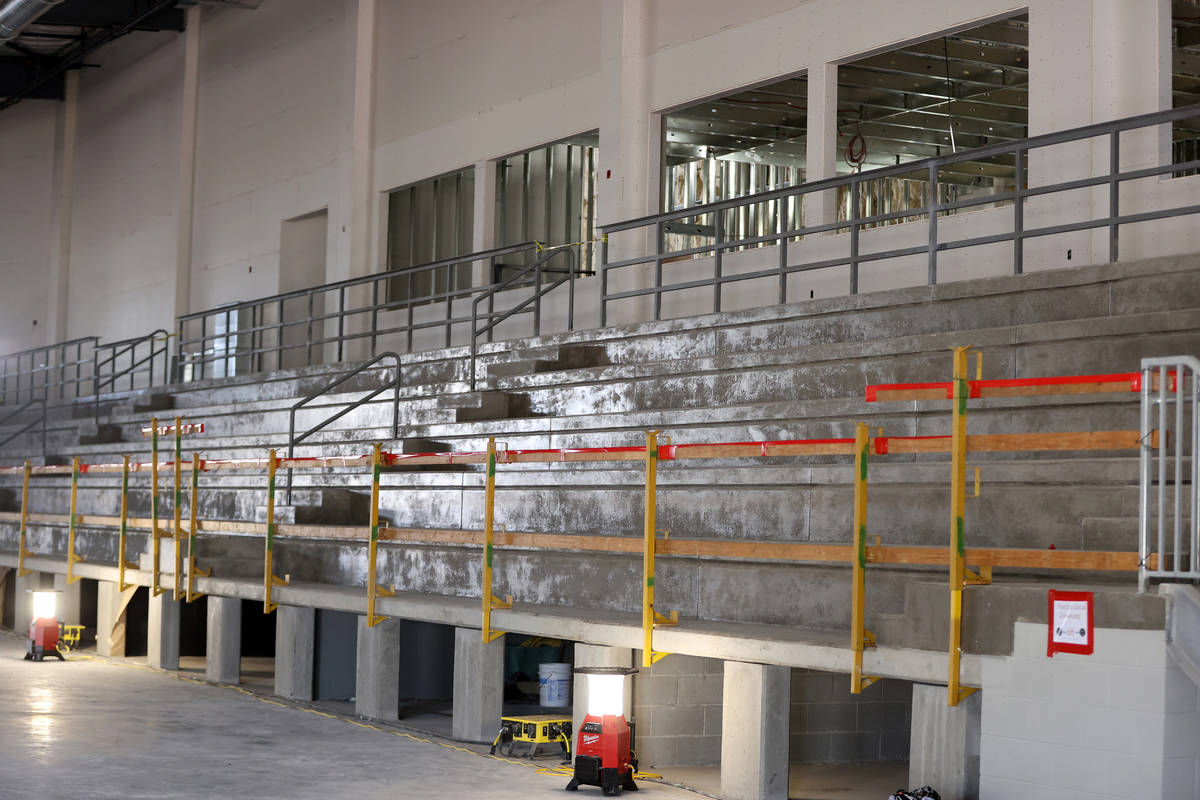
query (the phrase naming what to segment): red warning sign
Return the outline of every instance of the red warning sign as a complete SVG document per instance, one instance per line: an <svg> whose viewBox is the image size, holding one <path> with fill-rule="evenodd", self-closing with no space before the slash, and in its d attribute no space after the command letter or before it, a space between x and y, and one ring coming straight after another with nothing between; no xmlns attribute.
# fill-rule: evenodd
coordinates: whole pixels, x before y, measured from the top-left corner
<svg viewBox="0 0 1200 800"><path fill-rule="evenodd" d="M1089 655L1094 651L1093 593L1049 590L1049 594L1047 655L1051 657L1057 652L1075 653Z"/></svg>

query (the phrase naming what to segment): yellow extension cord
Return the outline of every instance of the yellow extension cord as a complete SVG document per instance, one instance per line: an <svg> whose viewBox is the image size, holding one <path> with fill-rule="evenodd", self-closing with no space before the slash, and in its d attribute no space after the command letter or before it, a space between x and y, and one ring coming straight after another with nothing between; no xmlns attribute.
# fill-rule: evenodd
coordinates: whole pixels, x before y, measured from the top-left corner
<svg viewBox="0 0 1200 800"><path fill-rule="evenodd" d="M161 670L145 665L122 660L90 655L74 654L66 657L70 661L82 660L93 661L99 660L106 663L166 674L179 680L197 685L210 686L232 690L267 704L295 710L345 722L356 727L405 738L415 742L429 744L491 760L535 770L539 774L566 777L573 776L573 770L568 766L552 767L543 767L530 762L516 760L478 752L465 747L412 734L407 732L386 728L333 713L283 702L267 697L235 685L214 683L168 670ZM644 780L661 780L663 776L653 773L637 772L633 777Z"/></svg>

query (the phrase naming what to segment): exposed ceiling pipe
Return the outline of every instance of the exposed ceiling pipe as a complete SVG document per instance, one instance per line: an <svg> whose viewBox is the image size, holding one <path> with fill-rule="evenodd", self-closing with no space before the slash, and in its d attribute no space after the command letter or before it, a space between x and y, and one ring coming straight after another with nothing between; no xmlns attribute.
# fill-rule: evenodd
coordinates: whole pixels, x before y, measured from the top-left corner
<svg viewBox="0 0 1200 800"><path fill-rule="evenodd" d="M8 0L0 9L0 44L6 43L17 36L26 26L32 23L52 6L62 2L62 0Z"/></svg>

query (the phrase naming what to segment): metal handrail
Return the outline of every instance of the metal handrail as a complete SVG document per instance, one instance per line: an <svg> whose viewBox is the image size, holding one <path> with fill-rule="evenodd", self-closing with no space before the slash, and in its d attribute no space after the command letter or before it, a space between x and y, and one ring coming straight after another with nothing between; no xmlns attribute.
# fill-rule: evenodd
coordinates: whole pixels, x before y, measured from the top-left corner
<svg viewBox="0 0 1200 800"><path fill-rule="evenodd" d="M1025 239L1104 227L1109 228L1109 261L1117 261L1119 225L1200 212L1200 204L1134 214L1120 214L1119 189L1121 182L1173 174L1200 167L1200 160L1121 172L1119 167L1120 133L1200 116L1200 104L1059 131L848 175L835 177L597 226L602 235L601 252L600 326L607 325L607 304L614 300L653 295L655 320L660 319L663 293L705 287L713 288L713 312L721 311L721 286L740 281L774 277L779 280L779 303L787 302L786 276L799 272L848 265L851 295L857 292L859 264L905 256L928 255L928 284L937 284L937 253L955 249L1008 242L1013 244L1013 273L1023 273L1023 247ZM851 194L849 219L789 229L786 214L780 214L778 229L761 236L725 240L722 224L714 225L714 242L669 253L664 247L667 223L779 200L849 187ZM1109 137L1109 170L1105 173L1082 179L1032 186L1025 181L1029 150L1091 139L1100 136ZM1015 188L1011 191L943 203L938 201L939 169L949 166L1003 155L1014 156ZM1023 202L1029 198L1091 187L1108 187L1109 215L1080 222L1026 228ZM920 207L869 216L859 214L858 201L864 184L882 179L906 177L925 172L929 183L929 201ZM1014 207L1011 232L946 241L938 239L937 217L964 209L1011 200ZM859 252L859 233L864 228L881 222L927 217L929 229L928 244L885 251ZM795 237L849 230L848 254L800 264L788 264L788 240ZM779 246L777 267L722 275L721 257L726 250L767 243ZM612 233L656 227L656 252L609 262L608 238ZM663 285L663 265L666 260L709 254L713 259L713 276ZM654 285L648 288L608 292L609 270L654 264Z"/></svg>
<svg viewBox="0 0 1200 800"><path fill-rule="evenodd" d="M540 335L541 298L564 283L569 281L568 302L568 330L574 330L574 279L579 272L577 255L571 247L551 248L533 264L502 282L494 284L472 300L470 355L470 389L475 392L477 379L478 336L486 333L489 343L492 339L492 333L499 324L519 313L523 313L529 305L533 303L534 336ZM532 295L503 312L494 312L494 301L497 294L523 283L532 272L534 276L534 291ZM543 287L542 282L543 274L550 271L542 267L547 261L564 252L569 256L569 262L566 270L554 270L553 274L564 274L560 277ZM488 303L487 323L480 328L478 307L486 299Z"/></svg>
<svg viewBox="0 0 1200 800"><path fill-rule="evenodd" d="M355 368L343 374L334 381L311 393L291 407L289 414L288 459L293 458L295 446L333 422L370 401L389 389L393 389L392 410L392 439L399 439L399 391L401 375L401 356L394 352L388 351L379 354ZM390 381L351 403L345 404L342 409L297 436L295 429L295 417L298 410L317 398L327 394L339 386L385 359L394 360L395 375ZM288 473L287 503L291 505L292 495L292 480L293 470L289 466Z"/></svg>
<svg viewBox="0 0 1200 800"><path fill-rule="evenodd" d="M325 345L335 345L337 361L343 360L346 343L367 338L372 354L381 335L406 334L411 351L414 332L431 328L445 328L447 348L451 343L453 326L468 323L470 317L453 313L453 303L488 288L472 286L456 288L450 280L446 289L434 288L424 295L414 295L415 282L424 275L460 265L487 261L490 275L500 258L506 255L539 251L543 246L531 241L442 259L420 265L357 277L241 302L178 317L177 362L199 364L201 377L207 364L246 358L251 360L251 371L262 371L264 356L274 355L280 368L285 352L303 350L306 364L314 364L314 351ZM427 321L415 319L415 308L445 302L445 316ZM408 310L407 321L379 330L380 313ZM409 295L401 299L387 299L387 288L393 281L408 279ZM250 346L209 354L209 344L244 338ZM284 342L284 331L303 329L305 341L294 344ZM289 301L293 308L299 303L306 312L292 320L285 319ZM207 321L226 319L225 332L209 332ZM347 320L357 317L364 322L360 330L347 330ZM199 335L188 339L188 328L199 323ZM325 333L325 324L336 322L337 330ZM354 301L352 291L370 295ZM316 308L331 301L332 309ZM248 326L242 327L244 316L250 317ZM234 330L230 323L236 320L239 326ZM266 341L274 333L275 342ZM267 319L273 313L278 319Z"/></svg>
<svg viewBox="0 0 1200 800"><path fill-rule="evenodd" d="M155 361L159 356L163 356L162 378L167 379L167 362L169 332L160 328L148 334L94 346L93 377L95 420L99 422L101 397L106 389L115 393L117 381L128 376L130 392L134 389L135 376L141 372L148 372L146 389L155 387ZM140 359L136 358L138 347L146 343L150 345L149 353ZM120 370L116 369L117 360L127 355L131 358L129 365ZM100 357L100 350L110 351L106 357ZM163 341L162 347L155 347L155 341ZM110 372L104 374L106 367Z"/></svg>
<svg viewBox="0 0 1200 800"><path fill-rule="evenodd" d="M8 435L0 441L0 449L41 422L41 455L44 460L46 456L46 434L48 410L45 398L35 398L9 413L0 419L0 428L7 423L35 405L40 405L42 413L39 417L33 419L17 430Z"/></svg>
<svg viewBox="0 0 1200 800"><path fill-rule="evenodd" d="M71 397L81 396L80 386L92 377L89 373L85 378L82 368L94 360L94 352L85 357L84 348L90 345L94 348L100 337L87 336L7 354L0 356L0 401L7 400L11 392L14 402L20 403L23 392L28 394L30 400L37 399L34 393L41 389L41 399L47 401L68 399L66 389L70 384L76 388ZM68 351L74 348L74 360L68 360ZM54 383L50 379L56 371L59 379ZM57 390L56 396L51 397L51 390ZM68 376L68 369L73 370L73 376ZM28 360L28 366L21 365L24 360ZM15 368L10 370L10 366L15 360ZM39 386L38 376L44 376Z"/></svg>

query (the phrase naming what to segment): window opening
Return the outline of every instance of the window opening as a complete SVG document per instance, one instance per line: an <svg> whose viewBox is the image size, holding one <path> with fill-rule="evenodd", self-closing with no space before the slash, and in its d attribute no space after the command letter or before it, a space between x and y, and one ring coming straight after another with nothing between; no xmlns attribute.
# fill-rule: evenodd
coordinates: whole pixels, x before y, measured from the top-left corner
<svg viewBox="0 0 1200 800"><path fill-rule="evenodd" d="M395 271L471 253L473 242L474 194L474 168L467 169L430 179L390 192L388 200L388 271ZM472 286L471 262L467 262L430 270L421 270L389 280L388 302L430 302L442 295L468 289Z"/></svg>
<svg viewBox="0 0 1200 800"><path fill-rule="evenodd" d="M1177 1L1172 4L1172 61L1171 76L1172 108L1179 108L1200 103L1200 3ZM1172 164L1183 164L1200 159L1200 117L1174 121L1172 128ZM1193 167L1172 174L1176 177L1200 174L1200 168Z"/></svg>

